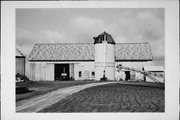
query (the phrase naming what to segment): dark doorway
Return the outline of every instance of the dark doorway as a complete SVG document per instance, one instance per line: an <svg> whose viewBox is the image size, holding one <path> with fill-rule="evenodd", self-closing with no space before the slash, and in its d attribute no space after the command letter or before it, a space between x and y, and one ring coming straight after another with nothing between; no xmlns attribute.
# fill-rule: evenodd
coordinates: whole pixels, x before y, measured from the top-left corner
<svg viewBox="0 0 180 120"><path fill-rule="evenodd" d="M69 80L69 64L55 64L55 80Z"/></svg>
<svg viewBox="0 0 180 120"><path fill-rule="evenodd" d="M125 71L126 76L125 80L127 81L130 80L130 71Z"/></svg>

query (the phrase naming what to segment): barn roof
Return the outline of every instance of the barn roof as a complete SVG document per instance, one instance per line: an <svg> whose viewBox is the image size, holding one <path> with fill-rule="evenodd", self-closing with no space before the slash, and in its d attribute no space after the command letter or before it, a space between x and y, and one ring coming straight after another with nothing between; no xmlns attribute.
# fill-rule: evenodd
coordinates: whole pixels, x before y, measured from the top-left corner
<svg viewBox="0 0 180 120"><path fill-rule="evenodd" d="M29 56L29 61L94 61L95 51L94 44L90 43L59 43L55 44L35 44ZM146 61L152 60L152 55L150 45L147 43L118 43L116 44L115 45L115 60L118 61L130 61L134 60L137 61L141 60Z"/></svg>
<svg viewBox="0 0 180 120"><path fill-rule="evenodd" d="M19 49L16 49L16 57L25 57Z"/></svg>

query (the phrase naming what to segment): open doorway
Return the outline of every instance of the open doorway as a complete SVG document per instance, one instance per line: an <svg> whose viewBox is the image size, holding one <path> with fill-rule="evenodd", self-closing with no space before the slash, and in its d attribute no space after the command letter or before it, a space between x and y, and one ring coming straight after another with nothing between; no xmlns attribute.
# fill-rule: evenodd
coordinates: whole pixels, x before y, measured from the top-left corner
<svg viewBox="0 0 180 120"><path fill-rule="evenodd" d="M130 71L125 71L125 75L126 75L125 79L126 81L130 80Z"/></svg>
<svg viewBox="0 0 180 120"><path fill-rule="evenodd" d="M69 80L69 64L55 64L55 74L54 77L55 75L55 80Z"/></svg>

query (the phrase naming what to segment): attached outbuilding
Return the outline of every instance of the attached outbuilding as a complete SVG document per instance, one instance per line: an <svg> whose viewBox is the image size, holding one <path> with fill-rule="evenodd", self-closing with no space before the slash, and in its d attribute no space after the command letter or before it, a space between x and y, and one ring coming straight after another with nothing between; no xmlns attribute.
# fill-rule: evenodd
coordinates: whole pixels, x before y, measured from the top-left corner
<svg viewBox="0 0 180 120"><path fill-rule="evenodd" d="M165 82L165 80L164 67L162 66L147 66L143 69L146 71L152 74L150 75L152 76L159 81L163 83ZM148 82L152 82L152 80L148 77L146 77L146 81Z"/></svg>
<svg viewBox="0 0 180 120"><path fill-rule="evenodd" d="M30 54L28 59L30 63L30 80L42 81L67 80L71 79L80 80L100 80L104 75L110 80L120 80L120 76L117 70L116 66L120 64L124 66L130 67L142 70L144 66L152 66L152 55L150 46L148 42L142 43L115 43L111 35L105 32L96 37L94 37L94 43L67 43L45 44L35 44ZM134 72L128 71L122 71L124 75L123 78L128 80L132 79L136 79Z"/></svg>
<svg viewBox="0 0 180 120"><path fill-rule="evenodd" d="M21 75L25 75L25 67L26 57L24 56L22 52L17 49L16 50L16 74L19 73Z"/></svg>

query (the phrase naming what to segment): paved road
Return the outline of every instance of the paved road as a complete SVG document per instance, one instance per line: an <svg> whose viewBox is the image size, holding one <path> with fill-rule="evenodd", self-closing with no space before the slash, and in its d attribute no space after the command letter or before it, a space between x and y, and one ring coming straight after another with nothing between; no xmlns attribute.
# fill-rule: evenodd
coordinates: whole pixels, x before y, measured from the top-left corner
<svg viewBox="0 0 180 120"><path fill-rule="evenodd" d="M63 99L68 96L76 92L78 92L83 89L95 86L103 85L113 83L118 83L116 82L104 82L100 83L94 83L82 85L74 86L60 89L47 93L43 95L39 96L29 99L20 101L16 103L16 112L36 112L48 107Z"/></svg>

